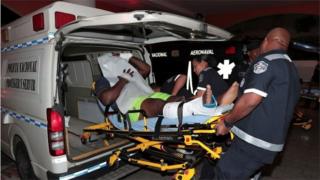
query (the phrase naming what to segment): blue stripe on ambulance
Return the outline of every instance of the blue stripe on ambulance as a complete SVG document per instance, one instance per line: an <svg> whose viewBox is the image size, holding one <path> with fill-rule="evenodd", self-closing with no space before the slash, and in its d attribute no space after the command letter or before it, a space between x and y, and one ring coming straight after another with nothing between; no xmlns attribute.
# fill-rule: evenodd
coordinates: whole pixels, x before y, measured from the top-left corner
<svg viewBox="0 0 320 180"><path fill-rule="evenodd" d="M70 174L69 174L65 176L59 177L59 180L67 180L72 179L77 177L82 176L84 175L100 169L108 166L107 163L108 162L103 162L101 163L100 163L91 167L87 168L77 172ZM126 145L123 147L127 147L132 145L135 143L131 143ZM131 153L133 154L129 154L129 157L133 156L136 153ZM119 161L121 161L121 159L116 160Z"/></svg>
<svg viewBox="0 0 320 180"><path fill-rule="evenodd" d="M22 43L14 45L12 45L8 47L1 48L1 52L7 52L12 51L18 49L20 49L33 46L42 44L46 43L53 38L54 38L54 34L53 32L49 32L47 36L34 40L29 41Z"/></svg>
<svg viewBox="0 0 320 180"><path fill-rule="evenodd" d="M44 123L39 120L36 120L18 113L14 112L2 107L0 107L1 108L1 112L6 113L7 113L12 117L23 122L25 122L31 125L35 126L39 128L47 128L47 124Z"/></svg>

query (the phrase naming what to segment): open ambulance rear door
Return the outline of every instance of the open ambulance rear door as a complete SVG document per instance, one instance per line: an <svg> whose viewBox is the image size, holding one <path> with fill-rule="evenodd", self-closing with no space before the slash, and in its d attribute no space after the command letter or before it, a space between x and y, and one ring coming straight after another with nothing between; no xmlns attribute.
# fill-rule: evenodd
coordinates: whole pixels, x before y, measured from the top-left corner
<svg viewBox="0 0 320 180"><path fill-rule="evenodd" d="M143 44L153 43L176 40L191 39L227 40L231 38L232 34L219 28L200 21L185 17L168 13L149 11L132 11L134 12L112 14L82 19L74 22L63 28L56 33L56 37L58 38L62 35L67 35L79 37L104 39L137 43L145 43Z"/></svg>

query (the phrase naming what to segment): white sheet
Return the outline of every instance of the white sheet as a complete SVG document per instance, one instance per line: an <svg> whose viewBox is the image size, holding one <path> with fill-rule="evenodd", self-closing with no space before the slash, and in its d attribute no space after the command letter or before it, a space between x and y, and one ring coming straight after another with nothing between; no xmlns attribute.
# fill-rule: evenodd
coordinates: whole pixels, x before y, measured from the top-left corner
<svg viewBox="0 0 320 180"><path fill-rule="evenodd" d="M131 107L133 103L134 100L139 96L145 96L151 94L153 91L140 74L131 64L129 64L127 60L122 58L118 56L114 56L113 57L111 53L107 53L97 58L104 77L109 80L111 86L112 86L117 83L118 79L118 76L122 74L124 69L129 69L129 68L134 71L134 75L132 79L122 90L119 97L117 98L116 102L119 108L122 113L126 113Z"/></svg>

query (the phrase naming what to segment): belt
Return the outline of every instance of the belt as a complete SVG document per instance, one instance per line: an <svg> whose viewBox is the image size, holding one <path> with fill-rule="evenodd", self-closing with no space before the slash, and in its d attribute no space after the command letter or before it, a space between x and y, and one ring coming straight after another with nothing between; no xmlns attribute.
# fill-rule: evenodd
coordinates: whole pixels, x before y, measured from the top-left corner
<svg viewBox="0 0 320 180"><path fill-rule="evenodd" d="M271 151L278 152L282 151L284 144L276 144L270 143L268 142L255 137L248 134L242 130L235 126L233 126L231 130L233 133L241 139L250 144L263 149Z"/></svg>

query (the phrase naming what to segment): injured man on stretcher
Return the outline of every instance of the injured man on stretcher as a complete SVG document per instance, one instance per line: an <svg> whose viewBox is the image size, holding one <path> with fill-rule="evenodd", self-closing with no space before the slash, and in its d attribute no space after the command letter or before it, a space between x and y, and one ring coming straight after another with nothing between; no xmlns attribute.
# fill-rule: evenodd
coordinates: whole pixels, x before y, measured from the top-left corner
<svg viewBox="0 0 320 180"><path fill-rule="evenodd" d="M179 97L160 92L154 92L145 80L150 71L150 66L136 57L124 58L118 53L107 53L98 57L98 60L103 76L96 81L94 91L100 102L99 103L107 107L111 107L114 111L119 111L124 114L131 110L141 110L145 113L129 113L129 118L131 122L136 122L141 119L143 119L143 115L147 117L155 117L161 115L168 119L178 119L178 108L182 108L183 118L197 115L202 116L208 116L221 115L221 111L230 110L233 106L232 102L236 99L239 86L236 82L222 95L216 98L212 96L212 90L209 84L203 96L186 102L185 101L184 97ZM184 102L183 106L179 107L182 102Z"/></svg>

